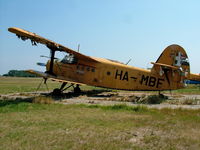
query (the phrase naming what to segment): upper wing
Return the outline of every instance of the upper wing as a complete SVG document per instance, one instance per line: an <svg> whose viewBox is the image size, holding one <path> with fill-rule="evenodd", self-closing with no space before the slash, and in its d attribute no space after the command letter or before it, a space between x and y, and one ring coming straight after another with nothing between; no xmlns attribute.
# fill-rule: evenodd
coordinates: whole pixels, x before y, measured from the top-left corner
<svg viewBox="0 0 200 150"><path fill-rule="evenodd" d="M61 51L69 53L74 55L78 58L86 61L99 62L91 57L84 55L69 48L63 46L59 44L47 39L40 36L36 34L19 28L13 27L12 28L8 28L8 32L9 31L16 34L17 36L23 40L25 40L30 39L33 45L38 45L35 43L40 43L45 45L50 48L52 48L57 51Z"/></svg>

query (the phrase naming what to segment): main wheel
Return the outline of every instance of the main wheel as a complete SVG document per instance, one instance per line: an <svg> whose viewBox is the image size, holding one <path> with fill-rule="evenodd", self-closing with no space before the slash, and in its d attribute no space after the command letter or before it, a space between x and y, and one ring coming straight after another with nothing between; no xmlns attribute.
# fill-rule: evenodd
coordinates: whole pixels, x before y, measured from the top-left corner
<svg viewBox="0 0 200 150"><path fill-rule="evenodd" d="M81 90L78 84L74 89L74 93L76 93L77 94L81 92Z"/></svg>
<svg viewBox="0 0 200 150"><path fill-rule="evenodd" d="M57 88L53 90L52 95L59 96L63 93L62 92L60 89Z"/></svg>

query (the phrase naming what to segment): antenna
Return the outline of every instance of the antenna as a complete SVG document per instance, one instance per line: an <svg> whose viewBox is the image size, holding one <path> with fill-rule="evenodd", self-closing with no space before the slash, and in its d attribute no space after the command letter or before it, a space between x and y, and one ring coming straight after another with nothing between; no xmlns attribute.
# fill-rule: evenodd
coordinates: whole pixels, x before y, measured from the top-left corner
<svg viewBox="0 0 200 150"><path fill-rule="evenodd" d="M80 44L78 44L78 53L80 49Z"/></svg>
<svg viewBox="0 0 200 150"><path fill-rule="evenodd" d="M132 59L128 59L130 60L125 64L127 65Z"/></svg>

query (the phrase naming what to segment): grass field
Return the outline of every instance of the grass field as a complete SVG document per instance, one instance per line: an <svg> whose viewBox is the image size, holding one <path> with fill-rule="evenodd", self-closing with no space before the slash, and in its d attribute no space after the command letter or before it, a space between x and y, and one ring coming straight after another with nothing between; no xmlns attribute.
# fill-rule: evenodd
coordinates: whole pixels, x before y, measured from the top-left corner
<svg viewBox="0 0 200 150"><path fill-rule="evenodd" d="M198 85L189 85L185 88L173 91L173 93L179 93L182 94L180 93L185 94L200 94L200 86Z"/></svg>
<svg viewBox="0 0 200 150"><path fill-rule="evenodd" d="M0 94L18 93L23 92L36 92L37 88L41 82L42 80L42 78L32 78L14 77L0 77ZM47 91L51 92L52 90L56 88L60 88L61 84L61 83L49 80L47 82L48 89L44 84L41 84L41 88L40 86L39 91ZM82 89L85 90L95 89L95 87L85 86L82 87ZM71 88L70 88L71 90L73 89Z"/></svg>
<svg viewBox="0 0 200 150"><path fill-rule="evenodd" d="M36 91L36 90L42 79L43 78L27 78L11 77L0 77L0 93L3 94L14 93L19 92L32 92ZM48 86L50 89L51 90L54 88L59 86L59 84L58 82L54 82L50 81L49 83L48 81ZM44 85L42 85L40 89L41 90L47 90L46 86Z"/></svg>
<svg viewBox="0 0 200 150"><path fill-rule="evenodd" d="M73 105L51 104L40 104L18 101L17 102L1 101L0 106L0 149L41 149L45 150L54 149L72 149L76 150L83 149L117 149L171 149L188 149L196 150L200 149L200 110L185 110L179 109L175 110L165 109L160 110L152 109L148 109L144 107L132 107L124 105L105 106L93 105Z"/></svg>
<svg viewBox="0 0 200 150"><path fill-rule="evenodd" d="M168 109L149 109L145 107L137 106L136 107L124 105L105 106L95 105L93 104L89 105L79 104L67 105L51 103L52 104L39 104L32 98L11 100L7 99L1 100L0 96L0 149L4 150L19 149L40 149L47 150L51 149L55 150L68 149L76 150L89 149L95 149L99 150L110 149L115 150L122 149L129 150L133 149L140 150L146 149L183 150L200 150L200 110ZM35 91L41 79L36 78L0 78L0 94ZM60 85L56 82L49 82L48 86L52 89ZM185 91L176 91L174 92L192 93L195 88L191 86L188 91L186 88ZM91 89L93 88L85 86L84 89ZM45 90L46 86L43 86L41 90ZM47 97L50 101L52 99Z"/></svg>

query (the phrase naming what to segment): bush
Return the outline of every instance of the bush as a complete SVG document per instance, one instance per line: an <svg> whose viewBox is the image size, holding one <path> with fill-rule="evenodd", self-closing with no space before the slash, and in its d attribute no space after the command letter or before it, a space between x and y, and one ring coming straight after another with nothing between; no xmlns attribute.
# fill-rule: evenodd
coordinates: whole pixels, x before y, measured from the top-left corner
<svg viewBox="0 0 200 150"><path fill-rule="evenodd" d="M167 99L169 98L163 95L152 95L146 96L144 95L139 99L138 100L136 103L145 104L159 104L166 100Z"/></svg>
<svg viewBox="0 0 200 150"><path fill-rule="evenodd" d="M54 103L54 100L50 97L38 96L40 97L36 97L33 99L33 103L46 104L50 104Z"/></svg>

